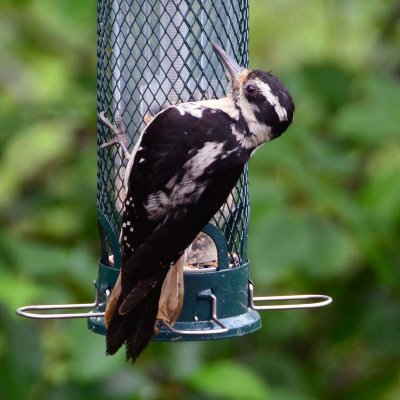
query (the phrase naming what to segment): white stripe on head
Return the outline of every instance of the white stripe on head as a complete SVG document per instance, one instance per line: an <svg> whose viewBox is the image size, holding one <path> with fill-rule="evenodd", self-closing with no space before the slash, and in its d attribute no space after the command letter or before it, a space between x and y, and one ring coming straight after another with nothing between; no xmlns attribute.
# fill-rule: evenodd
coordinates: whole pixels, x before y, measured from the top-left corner
<svg viewBox="0 0 400 400"><path fill-rule="evenodd" d="M238 106L239 106L243 117L247 123L257 122L257 119L254 112L259 111L259 108L254 104L248 101L245 96L241 94L239 98L239 102Z"/></svg>
<svg viewBox="0 0 400 400"><path fill-rule="evenodd" d="M273 94L269 85L258 78L254 79L257 81L258 85L257 85L260 90L262 94L270 104L274 107L276 114L277 114L280 121L287 121L288 119L287 112L286 108L281 105L279 101L278 97Z"/></svg>
<svg viewBox="0 0 400 400"><path fill-rule="evenodd" d="M251 134L251 136L246 135L245 132L242 132L237 129L233 123L231 126L232 132L243 147L248 149L256 147L261 144L267 141L271 140L271 128L264 123L258 120L254 112L260 112L260 111L257 105L248 101L244 95L240 95L238 105L245 121Z"/></svg>

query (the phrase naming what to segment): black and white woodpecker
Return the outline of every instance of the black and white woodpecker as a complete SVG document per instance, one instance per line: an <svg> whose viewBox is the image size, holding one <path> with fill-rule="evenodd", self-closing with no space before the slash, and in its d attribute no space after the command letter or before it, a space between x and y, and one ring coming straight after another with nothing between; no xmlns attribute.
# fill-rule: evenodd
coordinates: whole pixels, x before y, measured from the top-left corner
<svg viewBox="0 0 400 400"><path fill-rule="evenodd" d="M126 358L134 361L148 344L153 334L162 286L169 270L179 259L197 235L223 204L234 187L251 155L259 146L280 136L288 127L293 120L294 105L290 94L281 82L270 73L242 68L220 47L214 44L214 49L224 65L231 85L231 93L223 98L184 103L169 107L159 112L142 133L129 160L126 173L127 192L123 209L121 239L122 265L120 276L113 294L113 300L106 307L106 345L108 354L115 354L122 345L126 345Z"/></svg>

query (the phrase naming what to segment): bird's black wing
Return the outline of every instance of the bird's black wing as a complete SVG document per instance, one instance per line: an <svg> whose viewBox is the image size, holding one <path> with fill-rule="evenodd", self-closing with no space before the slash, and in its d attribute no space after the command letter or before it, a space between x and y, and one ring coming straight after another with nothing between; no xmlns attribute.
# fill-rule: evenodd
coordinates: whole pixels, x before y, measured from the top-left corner
<svg viewBox="0 0 400 400"><path fill-rule="evenodd" d="M125 341L127 345L127 357L134 359L147 344L152 335L162 283L170 267L175 263L201 230L222 205L237 181L249 156L249 152L240 148L230 131L230 118L224 113L219 113L211 118L207 118L209 111L204 109L201 119L172 107L157 115L141 137L129 177L128 190L122 222L121 247L125 249L121 274L121 292L115 312L107 331L107 347L109 353L114 353Z"/></svg>
<svg viewBox="0 0 400 400"><path fill-rule="evenodd" d="M202 118L197 118L188 113L183 114L175 107L171 107L158 114L145 131L139 141L131 170L129 171L128 188L122 219L122 230L121 239L123 264L162 222L184 216L186 210L196 199L204 189L220 176L224 179L233 172L236 165L242 166L248 155L237 152L237 143L230 131L231 120L226 113L206 110L202 111ZM200 165L194 166L190 164L194 159ZM197 170L189 171L191 167L197 167Z"/></svg>

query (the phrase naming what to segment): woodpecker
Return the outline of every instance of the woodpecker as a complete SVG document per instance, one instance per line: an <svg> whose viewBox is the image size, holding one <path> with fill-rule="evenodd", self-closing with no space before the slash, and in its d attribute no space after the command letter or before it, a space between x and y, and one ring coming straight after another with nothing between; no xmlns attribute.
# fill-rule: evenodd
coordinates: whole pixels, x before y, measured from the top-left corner
<svg viewBox="0 0 400 400"><path fill-rule="evenodd" d="M251 155L259 146L280 136L293 121L294 104L288 91L276 77L268 72L244 69L218 45L213 44L214 50L225 67L232 91L226 97L178 104L161 110L144 130L136 144L127 166L125 178L127 191L122 216L121 243L122 265L119 279L113 292L113 300L106 305L106 352L111 355L116 353L125 343L126 359L135 361L153 336L162 286L170 268L181 259L186 249L226 200L234 187Z"/></svg>

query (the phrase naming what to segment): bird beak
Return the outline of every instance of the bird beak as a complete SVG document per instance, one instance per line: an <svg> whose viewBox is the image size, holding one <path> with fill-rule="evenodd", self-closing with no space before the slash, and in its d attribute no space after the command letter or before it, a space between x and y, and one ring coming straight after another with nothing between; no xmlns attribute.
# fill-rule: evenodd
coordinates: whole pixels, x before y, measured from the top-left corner
<svg viewBox="0 0 400 400"><path fill-rule="evenodd" d="M216 43L212 43L213 48L216 53L225 67L227 72L228 79L229 79L233 87L239 86L242 79L242 74L245 70L247 75L247 69L243 68L231 57L218 45Z"/></svg>

